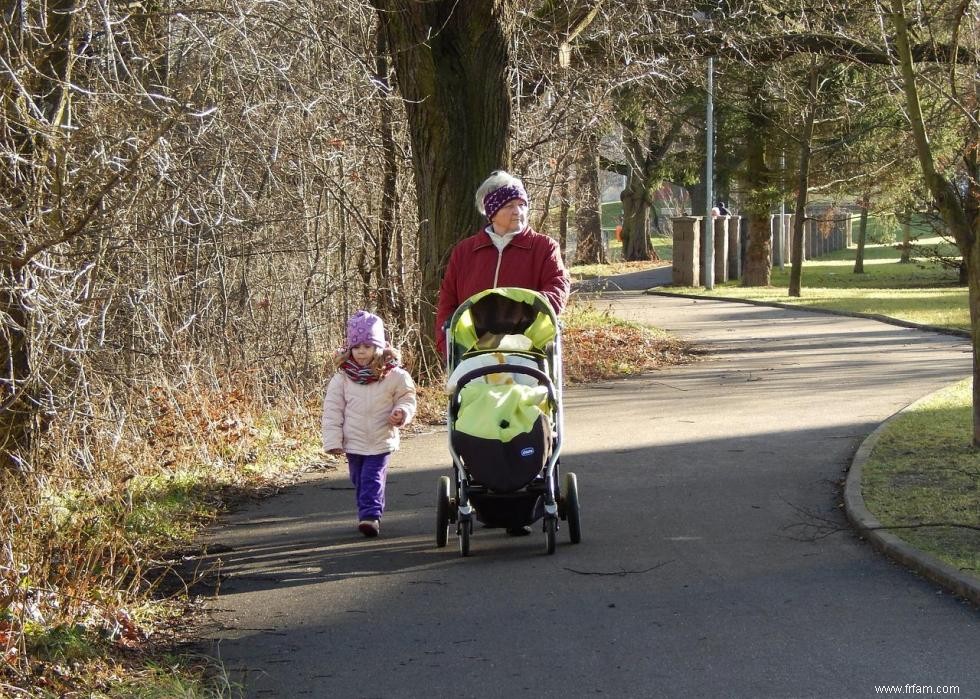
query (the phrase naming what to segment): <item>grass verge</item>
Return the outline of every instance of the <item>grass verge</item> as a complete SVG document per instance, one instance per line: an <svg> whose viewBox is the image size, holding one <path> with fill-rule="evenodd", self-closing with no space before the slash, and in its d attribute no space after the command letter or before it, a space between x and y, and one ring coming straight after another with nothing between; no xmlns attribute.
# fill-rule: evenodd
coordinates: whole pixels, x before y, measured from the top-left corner
<svg viewBox="0 0 980 699"><path fill-rule="evenodd" d="M863 470L863 493L867 507L885 527L893 527L893 533L913 545L965 572L980 576L980 455L964 437L972 431L971 384L969 378L937 393L896 417L879 440Z"/></svg>
<svg viewBox="0 0 980 699"><path fill-rule="evenodd" d="M920 257L909 263L899 263L900 254L892 245L867 245L863 275L853 273L855 249L842 250L803 264L801 297L788 296L790 267L773 269L769 287L742 287L739 281L719 283L710 291L697 287L669 287L671 291L715 297L735 298L764 302L775 302L810 308L857 314L881 315L919 324L963 330L970 328L967 288L957 285L957 271L932 258ZM938 238L921 242L931 248L938 244Z"/></svg>

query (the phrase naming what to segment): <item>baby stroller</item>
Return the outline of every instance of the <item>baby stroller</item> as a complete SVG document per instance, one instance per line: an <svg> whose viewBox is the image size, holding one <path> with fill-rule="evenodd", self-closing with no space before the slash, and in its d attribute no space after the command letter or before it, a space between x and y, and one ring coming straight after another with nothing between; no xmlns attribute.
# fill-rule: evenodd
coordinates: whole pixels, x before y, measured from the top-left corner
<svg viewBox="0 0 980 699"><path fill-rule="evenodd" d="M547 554L554 554L560 519L567 522L571 543L579 543L581 536L576 474L566 473L559 488L559 458L562 441L562 372L559 324L547 298L532 290L510 287L486 290L469 298L456 311L446 327L449 378L447 422L454 477L441 476L437 488L436 546L446 547L450 524L455 524L461 556L469 556L474 519L490 527L517 528L543 520Z"/></svg>

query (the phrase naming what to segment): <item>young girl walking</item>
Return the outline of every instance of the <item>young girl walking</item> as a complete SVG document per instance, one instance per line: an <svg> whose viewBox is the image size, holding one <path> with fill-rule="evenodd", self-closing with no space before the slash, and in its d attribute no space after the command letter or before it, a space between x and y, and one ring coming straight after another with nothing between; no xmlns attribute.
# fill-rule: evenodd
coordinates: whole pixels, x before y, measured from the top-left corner
<svg viewBox="0 0 980 699"><path fill-rule="evenodd" d="M385 503L386 474L391 453L399 447L399 429L410 422L416 410L415 386L409 374L399 366L400 354L385 342L383 322L379 317L365 311L358 311L347 322L346 348L337 357L337 372L329 382L324 399L321 425L324 450L331 454L347 453L350 477L355 487L358 516L357 529L368 538L378 536Z"/></svg>

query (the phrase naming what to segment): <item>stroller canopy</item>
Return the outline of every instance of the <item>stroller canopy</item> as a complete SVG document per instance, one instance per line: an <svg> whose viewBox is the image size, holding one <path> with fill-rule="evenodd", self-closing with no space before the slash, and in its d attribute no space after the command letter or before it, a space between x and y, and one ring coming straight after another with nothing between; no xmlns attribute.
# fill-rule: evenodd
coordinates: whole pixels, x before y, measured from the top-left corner
<svg viewBox="0 0 980 699"><path fill-rule="evenodd" d="M517 287L499 287L480 292L470 297L456 310L449 324L449 333L457 358L473 350L492 350L503 336L522 335L530 340L530 349L539 352L548 352L548 346L556 337L558 330L557 318L546 297L536 291Z"/></svg>

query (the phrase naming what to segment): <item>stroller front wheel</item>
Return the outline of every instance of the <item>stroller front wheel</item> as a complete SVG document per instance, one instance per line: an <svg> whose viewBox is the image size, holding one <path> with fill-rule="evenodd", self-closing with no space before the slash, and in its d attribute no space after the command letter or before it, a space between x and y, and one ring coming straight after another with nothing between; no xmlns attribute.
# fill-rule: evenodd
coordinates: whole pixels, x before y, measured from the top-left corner
<svg viewBox="0 0 980 699"><path fill-rule="evenodd" d="M546 553L550 555L554 554L556 549L558 522L557 517L551 516L546 516L544 522L544 527L546 538Z"/></svg>
<svg viewBox="0 0 980 699"><path fill-rule="evenodd" d="M457 525L457 529L459 544L459 549L461 557L465 557L469 556L470 550L470 536L472 532L472 520L469 516L461 517Z"/></svg>
<svg viewBox="0 0 980 699"><path fill-rule="evenodd" d="M576 544L580 543L581 539L580 514L577 481L575 473L566 473L564 477L564 494L563 501L565 518L567 521L571 543Z"/></svg>
<svg viewBox="0 0 980 699"><path fill-rule="evenodd" d="M442 476L439 480L437 489L436 530L436 543L437 547L441 548L446 546L448 541L448 531L450 519L450 479L446 476Z"/></svg>

